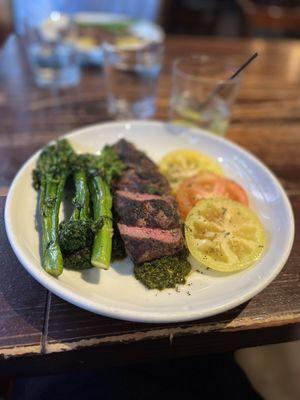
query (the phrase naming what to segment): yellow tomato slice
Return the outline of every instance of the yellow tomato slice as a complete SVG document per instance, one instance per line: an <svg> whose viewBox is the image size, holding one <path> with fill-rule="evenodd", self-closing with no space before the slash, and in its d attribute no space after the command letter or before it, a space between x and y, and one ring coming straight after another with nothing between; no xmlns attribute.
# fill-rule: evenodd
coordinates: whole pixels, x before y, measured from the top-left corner
<svg viewBox="0 0 300 400"><path fill-rule="evenodd" d="M227 272L232 272L244 269L255 263L261 256L264 250L266 243L266 236L265 231L258 217L251 209L244 205L229 199L214 198L200 200L194 208L188 214L185 225L185 235L188 248L191 253L199 262L205 266L218 271Z"/></svg>
<svg viewBox="0 0 300 400"><path fill-rule="evenodd" d="M172 152L166 155L161 161L159 165L161 173L166 176L174 192L178 191L178 188L182 181L195 175L201 171L207 171L212 172L219 175L223 175L222 169L218 163L209 157L197 151L185 149L181 149Z"/></svg>

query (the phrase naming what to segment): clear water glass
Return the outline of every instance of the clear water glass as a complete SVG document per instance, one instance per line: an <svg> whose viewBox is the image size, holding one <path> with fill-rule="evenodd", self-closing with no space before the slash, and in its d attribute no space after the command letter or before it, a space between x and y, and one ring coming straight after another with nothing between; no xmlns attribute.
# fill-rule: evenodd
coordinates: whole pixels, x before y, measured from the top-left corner
<svg viewBox="0 0 300 400"><path fill-rule="evenodd" d="M107 104L109 113L116 118L139 118L137 119L149 118L154 115L156 108L156 93L158 77L161 69L163 53L163 44L156 42L147 42L142 40L129 38L126 42L126 38L121 41L117 39L112 42L107 42L103 44L104 54L104 68L107 93Z"/></svg>
<svg viewBox="0 0 300 400"><path fill-rule="evenodd" d="M59 13L53 12L48 19L38 26L26 25L25 38L26 48L29 62L35 82L39 87L48 88L65 88L77 85L80 81L81 73L78 54L74 45L75 30L72 21L67 17Z"/></svg>
<svg viewBox="0 0 300 400"><path fill-rule="evenodd" d="M191 56L175 60L173 67L172 86L169 114L169 118L172 123L181 126L191 125L206 129L220 136L224 136L229 126L232 106L236 98L239 89L241 77L239 76L231 80L229 78L237 68L236 64L224 59L207 55L191 55Z"/></svg>

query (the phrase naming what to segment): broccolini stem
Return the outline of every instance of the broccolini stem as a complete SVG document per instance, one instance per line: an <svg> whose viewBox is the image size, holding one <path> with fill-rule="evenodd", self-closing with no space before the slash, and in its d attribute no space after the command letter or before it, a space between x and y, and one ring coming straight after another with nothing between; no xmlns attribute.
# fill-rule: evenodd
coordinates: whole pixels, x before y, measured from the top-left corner
<svg viewBox="0 0 300 400"><path fill-rule="evenodd" d="M42 262L43 268L50 274L54 276L59 276L63 270L63 260L60 248L58 242L59 211L66 179L62 176L58 182L51 180L44 180L41 182L40 205L40 209L42 220L42 248L43 246Z"/></svg>
<svg viewBox="0 0 300 400"><path fill-rule="evenodd" d="M112 226L112 198L108 184L99 176L91 178L91 190L93 202L94 220L96 221L103 220L103 226L95 233L91 261L92 265L99 268L108 269L110 265L112 246L113 227Z"/></svg>
<svg viewBox="0 0 300 400"><path fill-rule="evenodd" d="M90 197L86 173L80 170L81 171L76 171L74 175L75 191L76 192L74 200L73 199L74 205L74 210L71 217L71 220L85 220L89 218L90 211L89 208Z"/></svg>

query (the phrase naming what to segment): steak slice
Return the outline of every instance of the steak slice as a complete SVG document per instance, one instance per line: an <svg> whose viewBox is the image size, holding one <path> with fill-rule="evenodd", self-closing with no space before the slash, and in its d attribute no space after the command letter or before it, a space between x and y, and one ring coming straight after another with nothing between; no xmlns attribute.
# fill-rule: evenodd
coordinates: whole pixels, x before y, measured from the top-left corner
<svg viewBox="0 0 300 400"><path fill-rule="evenodd" d="M174 199L170 196L162 196L117 190L114 196L114 206L115 210L122 218L122 223L132 226L168 229L178 228L179 224L179 218L174 203Z"/></svg>
<svg viewBox="0 0 300 400"><path fill-rule="evenodd" d="M183 246L183 239L181 231L179 228L171 230L167 230L146 228L142 228L133 226L129 226L119 223L118 226L119 230L125 245L126 251L135 263L140 263L159 258L163 256L175 254L181 250Z"/></svg>
<svg viewBox="0 0 300 400"><path fill-rule="evenodd" d="M117 215L118 228L122 239L124 241L126 252L131 259L136 263L140 263L175 254L183 248L183 238L181 230L176 201L171 194L171 190L168 182L165 177L161 175L158 168L155 163L148 158L144 153L138 150L130 143L123 139L113 146L119 158L126 164L127 168L122 175L114 184L114 209Z"/></svg>
<svg viewBox="0 0 300 400"><path fill-rule="evenodd" d="M119 158L126 164L128 168L122 175L118 181L117 188L120 190L126 190L132 192L159 194L168 194L172 192L166 178L162 176L156 164L151 160L142 152L136 149L133 144L130 143L123 139L122 139L113 146Z"/></svg>

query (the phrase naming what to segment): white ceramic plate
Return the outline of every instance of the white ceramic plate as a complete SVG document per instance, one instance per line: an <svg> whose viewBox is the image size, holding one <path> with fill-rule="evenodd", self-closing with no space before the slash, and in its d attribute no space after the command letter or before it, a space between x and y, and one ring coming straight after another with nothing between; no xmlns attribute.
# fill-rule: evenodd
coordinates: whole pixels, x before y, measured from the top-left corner
<svg viewBox="0 0 300 400"><path fill-rule="evenodd" d="M97 152L106 144L111 144L123 137L133 142L156 162L169 151L179 148L188 148L197 149L217 159L227 175L243 185L250 197L250 206L257 212L267 231L268 241L266 250L261 260L255 265L241 272L229 275L210 272L203 270L203 274L194 271L188 280L188 284L180 287L179 292L169 289L162 292L146 289L133 277L133 264L128 260L114 263L108 271L94 269L81 272L65 270L58 279L49 275L42 269L39 251L39 235L35 219L37 196L31 184L31 175L39 153L32 156L21 169L15 178L8 194L5 211L5 220L8 237L16 255L22 264L33 277L52 292L75 305L96 313L121 319L145 322L171 322L192 320L213 315L234 307L248 300L268 285L282 269L290 253L294 234L294 222L292 210L287 197L278 181L266 167L249 153L228 141L197 129L191 129L174 132L167 124L151 121L127 121L90 126L66 135L74 147L78 152Z"/></svg>

